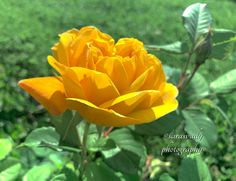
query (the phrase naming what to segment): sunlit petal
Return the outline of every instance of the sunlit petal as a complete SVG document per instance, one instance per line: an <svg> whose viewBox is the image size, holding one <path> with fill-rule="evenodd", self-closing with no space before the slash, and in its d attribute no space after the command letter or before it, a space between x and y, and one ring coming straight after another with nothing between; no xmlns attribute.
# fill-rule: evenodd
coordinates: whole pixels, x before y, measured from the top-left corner
<svg viewBox="0 0 236 181"><path fill-rule="evenodd" d="M40 77L38 78L24 79L19 82L19 86L29 93L29 94L41 104L52 114L57 115L63 112L64 112L67 107L66 105L64 89L63 85L60 80L55 77Z"/></svg>

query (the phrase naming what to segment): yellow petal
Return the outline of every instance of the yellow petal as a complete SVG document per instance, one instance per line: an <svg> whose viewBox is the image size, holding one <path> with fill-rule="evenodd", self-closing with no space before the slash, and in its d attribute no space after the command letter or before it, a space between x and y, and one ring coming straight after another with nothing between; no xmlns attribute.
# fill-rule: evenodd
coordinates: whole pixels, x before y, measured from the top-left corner
<svg viewBox="0 0 236 181"><path fill-rule="evenodd" d="M72 46L73 52L74 52L72 58L71 58L73 62L72 61L71 66L78 66L85 67L87 59L87 52L88 48L85 46L88 46L88 44L92 44L97 47L101 50L104 56L109 55L113 54L112 53L114 41L110 36L104 33L100 32L97 28L90 26L89 27L85 27L80 30L78 35Z"/></svg>
<svg viewBox="0 0 236 181"><path fill-rule="evenodd" d="M170 83L166 83L164 88L162 97L164 102L167 102L172 100L176 98L178 94L178 89L174 85Z"/></svg>
<svg viewBox="0 0 236 181"><path fill-rule="evenodd" d="M149 74L153 71L153 69L155 68L151 67L148 69L139 76L130 86L127 90L126 92L133 92L137 91L142 89L141 88L144 84L147 79Z"/></svg>
<svg viewBox="0 0 236 181"><path fill-rule="evenodd" d="M125 57L132 57L137 52L141 50L144 50L144 46L142 42L136 39L132 38L122 38L120 39L119 39L115 46L116 50L116 55L119 55Z"/></svg>
<svg viewBox="0 0 236 181"><path fill-rule="evenodd" d="M166 81L165 79L165 75L163 69L162 70L162 65L160 60L154 56L150 54L148 54L145 59L146 63L149 66L153 67L153 68L148 75L145 82L141 88L140 88L141 90L154 89L159 90L161 84Z"/></svg>
<svg viewBox="0 0 236 181"><path fill-rule="evenodd" d="M163 87L164 87L163 90L161 97L161 99L157 99L153 104L153 107L150 108L137 111L135 111L127 115L127 117L131 117L136 119L140 119L144 121L145 122L149 122L159 118L177 109L178 105L178 101L175 99L178 94L178 92L177 88L173 85L169 83L165 83Z"/></svg>
<svg viewBox="0 0 236 181"><path fill-rule="evenodd" d="M113 110L120 114L125 115L126 115L131 112L138 109L143 109L148 107L152 105L155 100L159 98L160 94L160 92L159 91L151 90L144 90L146 91L134 92L126 94L114 99L107 102L99 106L99 107Z"/></svg>
<svg viewBox="0 0 236 181"><path fill-rule="evenodd" d="M156 106L148 109L141 110L134 112L131 113L126 116L129 117L136 119L139 119L143 123L147 123L155 120L177 109L178 105L178 104L177 100L174 100L170 101L161 105Z"/></svg>
<svg viewBox="0 0 236 181"><path fill-rule="evenodd" d="M50 56L48 56L48 62L56 71L62 75L65 71L66 71L67 67L57 61L54 57Z"/></svg>
<svg viewBox="0 0 236 181"><path fill-rule="evenodd" d="M113 52L114 46L114 41L112 37L107 34L103 33L98 30L97 32L98 36L97 38L93 40L94 47L95 46L97 47L102 51L103 55L104 56L111 56Z"/></svg>
<svg viewBox="0 0 236 181"><path fill-rule="evenodd" d="M128 76L125 69L124 65L122 63L122 58L120 57L105 57L103 58L97 62L96 66L96 70L100 72L102 72L106 74L110 77L112 81L115 85L119 92L122 92L128 88L129 84Z"/></svg>
<svg viewBox="0 0 236 181"><path fill-rule="evenodd" d="M71 66L71 53L70 48L71 50L71 45L75 39L79 31L75 29L73 29L59 35L60 39L59 41L52 49L57 60L62 64L67 66Z"/></svg>
<svg viewBox="0 0 236 181"><path fill-rule="evenodd" d="M64 85L67 97L74 98L85 99L97 105L102 104L102 103L115 98L119 96L119 92L118 91L110 79L106 74L99 72L80 67L72 67L67 70L65 74L62 75Z"/></svg>
<svg viewBox="0 0 236 181"><path fill-rule="evenodd" d="M88 44L87 57L87 63L86 68L94 70L96 70L96 65L95 65L98 60L99 57L103 55L102 54L101 50L94 46L90 44L89 46Z"/></svg>
<svg viewBox="0 0 236 181"><path fill-rule="evenodd" d="M122 62L126 72L126 73L128 77L128 81L130 85L132 81L133 82L135 74L136 67L135 62L135 58L133 57L125 57Z"/></svg>
<svg viewBox="0 0 236 181"><path fill-rule="evenodd" d="M67 107L66 106L65 96L63 84L55 77L41 77L37 78L25 79L19 82L19 86L29 93L29 94L47 109L51 114L58 115L63 112L64 112Z"/></svg>
<svg viewBox="0 0 236 181"><path fill-rule="evenodd" d="M132 118L127 117L115 112L116 111L110 110L109 110L97 107L97 106L85 100L79 99L67 98L68 105L70 109L77 110L81 115L84 118L88 121L92 123L94 123L98 125L109 126L117 127L120 126L124 126L134 124L139 124L141 123L140 120L139 120Z"/></svg>

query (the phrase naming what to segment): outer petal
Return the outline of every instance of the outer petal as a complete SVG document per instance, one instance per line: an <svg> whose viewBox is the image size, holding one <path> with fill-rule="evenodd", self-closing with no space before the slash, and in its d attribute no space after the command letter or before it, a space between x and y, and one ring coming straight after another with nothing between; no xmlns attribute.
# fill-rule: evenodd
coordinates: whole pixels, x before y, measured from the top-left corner
<svg viewBox="0 0 236 181"><path fill-rule="evenodd" d="M130 118L142 120L143 123L145 123L153 121L173 111L177 109L178 105L178 104L177 100L173 100L170 102L164 103L164 104L147 109L142 110L134 112L131 113L127 115L127 117L132 117Z"/></svg>
<svg viewBox="0 0 236 181"><path fill-rule="evenodd" d="M58 62L54 57L50 56L46 57L48 58L48 62L56 71L62 75L63 74L64 74L67 68L66 66Z"/></svg>
<svg viewBox="0 0 236 181"><path fill-rule="evenodd" d="M69 109L73 109L79 111L82 116L88 121L92 123L94 123L98 125L109 126L113 126L117 127L120 126L124 126L134 124L141 124L142 122L141 123L142 120L127 117L115 112L116 111L110 110L109 110L97 107L97 106L85 100L79 99L67 98Z"/></svg>
<svg viewBox="0 0 236 181"><path fill-rule="evenodd" d="M60 80L55 77L40 77L38 78L24 79L19 82L19 86L29 93L29 94L47 109L51 114L58 115L63 112L64 112L67 107L66 105L64 89L63 85Z"/></svg>
<svg viewBox="0 0 236 181"><path fill-rule="evenodd" d="M146 91L134 92L126 94L114 99L107 102L99 106L99 107L109 109L111 109L123 115L126 115L134 110L143 109L150 107L153 103L155 101L160 97L160 92L155 90L144 90Z"/></svg>
<svg viewBox="0 0 236 181"><path fill-rule="evenodd" d="M164 87L163 93L162 97L164 102L168 102L171 101L176 98L178 94L178 90L174 85L170 83L166 83Z"/></svg>
<svg viewBox="0 0 236 181"><path fill-rule="evenodd" d="M62 75L64 87L65 87L66 95L68 97L74 98L85 99L97 105L102 104L102 103L115 98L119 96L119 93L115 86L107 75L103 73L88 69L80 67L72 67L67 70L66 73Z"/></svg>
<svg viewBox="0 0 236 181"><path fill-rule="evenodd" d="M76 29L72 29L59 35L60 37L60 38L59 42L52 47L52 50L56 59L61 63L67 66L70 66L71 62L70 63L71 56L71 52L70 50L71 44L76 38L76 37L79 33L80 32Z"/></svg>
<svg viewBox="0 0 236 181"><path fill-rule="evenodd" d="M166 83L164 87L162 95L161 100L160 99L153 103L153 107L149 108L150 109L145 109L137 111L135 111L127 115L129 117L131 117L135 119L140 119L144 121L145 122L149 122L157 119L177 109L178 105L178 101L175 99L178 94L178 89L173 85L169 83Z"/></svg>

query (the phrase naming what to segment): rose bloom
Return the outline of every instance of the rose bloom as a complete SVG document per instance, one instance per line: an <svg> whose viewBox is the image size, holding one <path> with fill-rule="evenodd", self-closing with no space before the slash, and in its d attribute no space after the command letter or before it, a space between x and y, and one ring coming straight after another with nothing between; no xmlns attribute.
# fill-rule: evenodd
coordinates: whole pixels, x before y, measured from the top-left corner
<svg viewBox="0 0 236 181"><path fill-rule="evenodd" d="M99 31L97 28L89 26L79 30L75 29L70 30L59 35L61 40L52 47L53 56L48 56L48 63L59 73L58 76L39 77L21 80L19 85L48 110L51 114L56 115L62 114L66 109L79 111L81 116L89 122L99 125L110 126L121 126L151 122L177 109L178 105L176 98L178 91L175 86L167 82L162 67L161 61L153 55L149 54L145 49L143 43L136 39L132 38L120 38L117 43L108 35Z"/></svg>

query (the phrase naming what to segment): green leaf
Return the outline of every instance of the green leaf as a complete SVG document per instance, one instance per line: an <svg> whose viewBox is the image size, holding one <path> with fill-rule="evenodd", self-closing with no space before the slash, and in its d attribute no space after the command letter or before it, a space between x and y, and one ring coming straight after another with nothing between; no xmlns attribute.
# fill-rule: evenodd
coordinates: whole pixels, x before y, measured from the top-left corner
<svg viewBox="0 0 236 181"><path fill-rule="evenodd" d="M208 8L207 5L207 4L200 3L196 3L191 5L186 8L182 15L183 19L184 26L188 33L190 37L190 38L194 44L198 41L200 37L208 32L210 27L211 27L212 22L212 18Z"/></svg>
<svg viewBox="0 0 236 181"><path fill-rule="evenodd" d="M226 93L236 90L236 69L234 69L222 75L212 82L210 85L211 90L216 93Z"/></svg>
<svg viewBox="0 0 236 181"><path fill-rule="evenodd" d="M68 180L69 181L78 181L78 179L74 168L72 167L71 169L71 165L69 165L73 163L68 163L70 164L66 164L68 165L64 167L61 172L62 173L66 176L66 181Z"/></svg>
<svg viewBox="0 0 236 181"><path fill-rule="evenodd" d="M58 134L53 127L42 127L34 130L28 135L24 143L25 145L30 146L37 146L41 144L42 143L44 143L52 145L58 145L59 143L59 136Z"/></svg>
<svg viewBox="0 0 236 181"><path fill-rule="evenodd" d="M210 99L204 99L199 103L204 104L210 106L212 108L216 109L228 123L232 123L231 122L228 117L224 110L214 102ZM221 101L225 101L223 98Z"/></svg>
<svg viewBox="0 0 236 181"><path fill-rule="evenodd" d="M131 174L137 173L139 167L143 160L145 160L146 156L146 151L144 145L135 140L131 132L128 128L120 128L115 130L109 134L109 138L112 141L108 141L106 147L108 147L104 150L102 152L103 155L106 163L115 170L120 171L124 173ZM110 150L109 148L110 145Z"/></svg>
<svg viewBox="0 0 236 181"><path fill-rule="evenodd" d="M170 43L172 44L160 45L146 45L145 47L149 50L160 51L164 51L170 53L180 54L185 53L188 51L188 47L186 43L184 42L176 41L178 42Z"/></svg>
<svg viewBox="0 0 236 181"><path fill-rule="evenodd" d="M191 155L188 157L183 159L181 163L180 170L178 176L178 180L181 181L212 181L211 176L207 166L202 159L200 155Z"/></svg>
<svg viewBox="0 0 236 181"><path fill-rule="evenodd" d="M47 181L52 173L53 173L54 169L52 165L49 163L43 163L43 164L35 166L32 168L24 175L23 180L24 181L35 181L33 180L42 181Z"/></svg>
<svg viewBox="0 0 236 181"><path fill-rule="evenodd" d="M109 138L110 138L115 142L117 146L121 149L127 150L136 154L141 157L145 155L146 155L146 151L144 145L134 139L133 135L132 135L130 130L127 128L121 128L113 131L109 134Z"/></svg>
<svg viewBox="0 0 236 181"><path fill-rule="evenodd" d="M120 181L139 181L140 180L140 176L137 174L124 174L120 172L116 173L116 175L120 177Z"/></svg>
<svg viewBox="0 0 236 181"><path fill-rule="evenodd" d="M195 138L195 141L199 143L203 146L208 147L208 148L216 144L217 138L217 131L215 126L211 119L206 115L198 110L185 110L182 112L185 119L185 131L194 138ZM199 136L201 137L196 137Z"/></svg>
<svg viewBox="0 0 236 181"><path fill-rule="evenodd" d="M161 175L159 179L159 181L174 181L176 180L172 178L168 173L165 173Z"/></svg>
<svg viewBox="0 0 236 181"><path fill-rule="evenodd" d="M93 180L100 181L110 180L113 181L120 181L119 177L115 174L115 172L106 165L103 163L96 163L92 162L87 165L85 175L85 181L95 181Z"/></svg>
<svg viewBox="0 0 236 181"><path fill-rule="evenodd" d="M113 156L104 160L107 165L117 171L119 171L123 173L132 174L137 174L138 170L139 170L140 162L140 157L132 152L125 150L118 150L120 151Z"/></svg>
<svg viewBox="0 0 236 181"><path fill-rule="evenodd" d="M229 55L234 51L236 39L236 32L232 31L233 30L223 29L214 29L213 34L212 41L213 39L213 47L212 52L210 58L212 58L220 60L224 60L224 59L228 58Z"/></svg>
<svg viewBox="0 0 236 181"><path fill-rule="evenodd" d="M10 181L15 180L18 176L21 170L21 165L17 159L13 158L9 158L1 162L0 167L0 180L5 181Z"/></svg>
<svg viewBox="0 0 236 181"><path fill-rule="evenodd" d="M62 141L67 144L71 146L80 146L80 141L78 135L77 125L80 123L82 119L77 111L73 115L73 112L68 110L64 112L62 116L54 117L53 116L52 121L55 126L56 130L60 135Z"/></svg>
<svg viewBox="0 0 236 181"><path fill-rule="evenodd" d="M65 174L60 174L58 175L57 175L50 179L50 181L66 181L66 177Z"/></svg>
<svg viewBox="0 0 236 181"><path fill-rule="evenodd" d="M13 143L11 139L7 138L4 138L0 139L0 149L1 147L0 152L0 160L4 159L11 151L13 146Z"/></svg>
<svg viewBox="0 0 236 181"><path fill-rule="evenodd" d="M135 128L135 132L139 133L139 134L152 136L159 135L163 135L172 131L179 125L182 119L179 114L175 111L157 120L150 123L140 125L136 125Z"/></svg>
<svg viewBox="0 0 236 181"><path fill-rule="evenodd" d="M101 150L105 147L108 140L107 138L103 137L104 136L99 137L97 133L92 133L94 134L89 134L87 140L87 149L92 152L95 152Z"/></svg>
<svg viewBox="0 0 236 181"><path fill-rule="evenodd" d="M177 85L180 77L181 71L182 70L178 68L174 68L167 65L164 65L163 67L166 77L166 79L169 80L167 81L172 83L176 85Z"/></svg>
<svg viewBox="0 0 236 181"><path fill-rule="evenodd" d="M188 99L189 101L190 102L195 101L204 97L208 95L209 93L209 88L208 83L204 77L199 73L196 73L191 81L184 94L184 97Z"/></svg>

